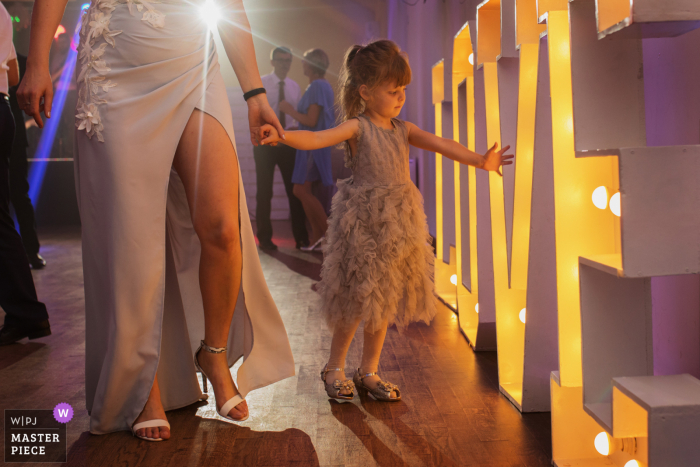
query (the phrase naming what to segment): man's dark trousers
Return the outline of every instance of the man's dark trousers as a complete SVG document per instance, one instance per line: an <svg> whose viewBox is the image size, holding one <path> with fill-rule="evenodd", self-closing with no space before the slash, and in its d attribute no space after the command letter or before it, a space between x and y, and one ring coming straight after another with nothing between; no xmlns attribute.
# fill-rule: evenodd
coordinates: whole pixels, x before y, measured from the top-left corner
<svg viewBox="0 0 700 467"><path fill-rule="evenodd" d="M263 244L271 241L273 232L270 218L271 212L271 202L273 194L273 183L275 166L279 166L284 183L289 202L293 235L297 244L308 245L308 234L306 228L306 217L301 202L293 193L292 175L294 170L296 149L282 144L275 146L254 146L254 156L256 167L257 188L256 199L256 219L258 240Z"/></svg>
<svg viewBox="0 0 700 467"><path fill-rule="evenodd" d="M15 211L23 244L28 257L33 258L39 253L40 245L37 234L34 209L29 194L27 150L28 143L23 114L19 107L16 96L17 87L10 88L10 104L15 120L16 128L14 141L10 158L10 200ZM21 76L23 76L26 68L26 57L18 54L18 60Z"/></svg>
<svg viewBox="0 0 700 467"><path fill-rule="evenodd" d="M10 197L9 182L9 160L15 129L14 120L9 104L3 95L0 95L0 305L6 313L5 326L31 326L49 318L45 305L38 301L32 275L19 233L15 229L14 222L10 215L9 208Z"/></svg>

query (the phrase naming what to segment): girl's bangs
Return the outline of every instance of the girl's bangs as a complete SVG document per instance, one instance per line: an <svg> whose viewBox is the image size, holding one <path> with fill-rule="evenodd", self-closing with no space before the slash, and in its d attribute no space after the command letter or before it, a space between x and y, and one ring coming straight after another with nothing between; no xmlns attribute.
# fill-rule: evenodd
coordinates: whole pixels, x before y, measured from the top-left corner
<svg viewBox="0 0 700 467"><path fill-rule="evenodd" d="M385 75L381 81L390 81L396 83L396 86L406 86L411 83L412 75L411 69L406 58L401 54L393 57L387 65Z"/></svg>

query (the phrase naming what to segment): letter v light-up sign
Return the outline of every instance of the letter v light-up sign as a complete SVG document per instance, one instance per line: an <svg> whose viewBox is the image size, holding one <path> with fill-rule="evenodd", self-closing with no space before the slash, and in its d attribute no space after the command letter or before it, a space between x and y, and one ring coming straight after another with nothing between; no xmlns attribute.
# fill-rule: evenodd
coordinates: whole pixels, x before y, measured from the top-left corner
<svg viewBox="0 0 700 467"><path fill-rule="evenodd" d="M528 354L534 370L526 373L526 325L530 325L534 333L553 329L555 324L552 317L542 319L541 311L551 312L551 308L540 304L534 309L528 310L528 271L531 257L538 254L539 243L530 240L533 187L533 161L534 157L539 40L541 30L536 21L536 5L534 1L518 1L517 18L529 18L529 22L516 30L516 13L515 2L511 0L488 0L477 7L477 55L478 67L483 68L486 117L486 138L488 146L510 144L516 154L515 177L506 169L506 178L491 172L488 177L490 202L491 232L499 369L499 382L502 392L522 411L548 410L547 363L550 359L546 352L533 352ZM523 383L528 375L528 400L523 398ZM539 343L532 341L532 346L536 349Z"/></svg>

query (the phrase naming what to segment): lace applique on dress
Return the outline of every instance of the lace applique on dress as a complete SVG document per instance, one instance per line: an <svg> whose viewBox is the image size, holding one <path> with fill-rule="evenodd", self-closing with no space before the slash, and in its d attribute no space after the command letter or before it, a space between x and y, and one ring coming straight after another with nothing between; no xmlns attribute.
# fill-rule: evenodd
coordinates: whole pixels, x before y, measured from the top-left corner
<svg viewBox="0 0 700 467"><path fill-rule="evenodd" d="M105 142L102 134L103 126L99 111L99 105L107 102L99 94L105 93L117 84L108 79L104 76L111 70L103 58L107 46L116 47L115 37L123 32L110 30L110 22L112 13L120 3L126 3L131 14L134 15L133 4L139 12L145 10L141 21L145 21L155 28L163 28L165 24L165 15L157 11L151 4L156 2L147 2L143 0L95 0L82 17L80 34L81 38L81 44L78 58L81 64L81 70L77 80L83 86L79 88L76 118L76 126L79 131L84 130L90 139L94 134L100 142ZM97 47L98 40L105 40Z"/></svg>

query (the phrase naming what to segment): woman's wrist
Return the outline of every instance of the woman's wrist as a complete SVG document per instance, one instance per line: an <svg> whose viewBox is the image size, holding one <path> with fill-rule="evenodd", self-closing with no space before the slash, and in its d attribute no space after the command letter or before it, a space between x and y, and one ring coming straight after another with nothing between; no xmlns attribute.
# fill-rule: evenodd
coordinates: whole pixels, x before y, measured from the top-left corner
<svg viewBox="0 0 700 467"><path fill-rule="evenodd" d="M246 103L250 106L252 105L259 106L263 105L268 104L267 98L265 93L261 93L253 96L246 100Z"/></svg>
<svg viewBox="0 0 700 467"><path fill-rule="evenodd" d="M247 101L255 96L266 93L266 89L263 87L259 87L253 89L246 92L244 92L243 97L245 101Z"/></svg>

